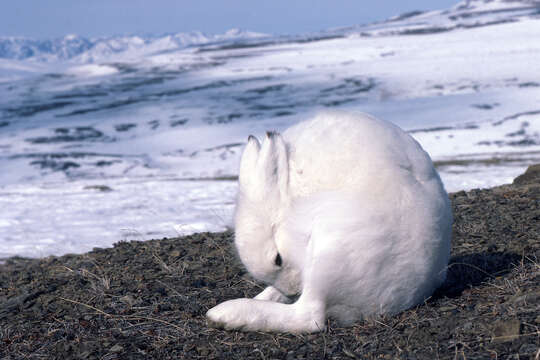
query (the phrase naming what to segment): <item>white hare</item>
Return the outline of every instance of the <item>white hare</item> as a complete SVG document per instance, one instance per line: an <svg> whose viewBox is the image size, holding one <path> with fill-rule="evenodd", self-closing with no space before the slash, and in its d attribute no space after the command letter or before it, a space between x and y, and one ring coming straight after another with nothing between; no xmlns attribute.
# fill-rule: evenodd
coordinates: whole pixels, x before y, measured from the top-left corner
<svg viewBox="0 0 540 360"><path fill-rule="evenodd" d="M322 113L313 119L293 126L281 134L269 132L261 145L255 137L250 136L241 159L235 219L235 244L241 260L252 275L270 286L253 299L235 299L219 304L207 312L208 325L230 329L289 332L314 332L324 330L328 315L345 324L376 314L394 314L423 302L445 279L450 250L452 216L448 197L428 155L413 138L396 126L363 114L335 113Z"/></svg>

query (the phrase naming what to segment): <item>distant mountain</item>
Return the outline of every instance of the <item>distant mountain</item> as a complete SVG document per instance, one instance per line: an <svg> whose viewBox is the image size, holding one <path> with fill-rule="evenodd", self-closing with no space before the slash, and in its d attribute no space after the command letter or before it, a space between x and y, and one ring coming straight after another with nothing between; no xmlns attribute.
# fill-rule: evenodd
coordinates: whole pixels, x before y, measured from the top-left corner
<svg viewBox="0 0 540 360"><path fill-rule="evenodd" d="M75 35L68 35L62 38L42 40L20 37L0 37L0 58L6 59L23 60L29 59L47 62L62 61L74 59L84 63L98 61L111 55L134 51L144 53L174 50L194 45L211 44L218 44L222 42L244 40L264 37L268 35L252 32L233 29L223 34L213 35L207 35L201 32L167 34L160 36L121 36L91 39Z"/></svg>
<svg viewBox="0 0 540 360"><path fill-rule="evenodd" d="M22 60L30 58L37 58L41 60L63 60L71 58L92 48L94 44L91 40L73 35L68 35L63 38L51 40L40 40L18 37L0 37L0 58Z"/></svg>

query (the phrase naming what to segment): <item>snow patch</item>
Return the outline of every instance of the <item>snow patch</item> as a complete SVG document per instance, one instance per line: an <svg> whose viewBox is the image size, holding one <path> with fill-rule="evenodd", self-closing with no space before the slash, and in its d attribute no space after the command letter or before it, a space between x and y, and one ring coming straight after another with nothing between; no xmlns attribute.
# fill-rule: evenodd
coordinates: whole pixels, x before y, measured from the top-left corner
<svg viewBox="0 0 540 360"><path fill-rule="evenodd" d="M68 68L65 73L70 75L74 75L86 77L97 76L104 76L114 74L118 72L118 70L112 66L104 65L91 64L84 65Z"/></svg>

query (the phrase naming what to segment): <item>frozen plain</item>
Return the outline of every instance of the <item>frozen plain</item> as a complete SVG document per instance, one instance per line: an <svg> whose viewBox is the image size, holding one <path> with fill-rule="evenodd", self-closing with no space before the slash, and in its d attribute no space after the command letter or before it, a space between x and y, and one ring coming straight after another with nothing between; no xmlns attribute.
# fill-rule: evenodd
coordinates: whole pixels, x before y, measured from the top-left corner
<svg viewBox="0 0 540 360"><path fill-rule="evenodd" d="M0 258L15 255L35 257L87 251L95 246L105 247L120 240L157 238L207 230L221 230L229 226L234 203L236 166L247 134L262 135L266 129L281 130L324 109L363 111L393 122L410 132L432 156L448 191L493 186L511 181L531 163L540 162L540 3L532 1L473 1L460 3L451 9L397 17L385 22L300 36L270 36L245 32L233 32L220 37L199 37L179 45L168 36L147 40L123 39L128 45L115 52L101 44L68 59L35 56L24 59L0 58Z"/></svg>

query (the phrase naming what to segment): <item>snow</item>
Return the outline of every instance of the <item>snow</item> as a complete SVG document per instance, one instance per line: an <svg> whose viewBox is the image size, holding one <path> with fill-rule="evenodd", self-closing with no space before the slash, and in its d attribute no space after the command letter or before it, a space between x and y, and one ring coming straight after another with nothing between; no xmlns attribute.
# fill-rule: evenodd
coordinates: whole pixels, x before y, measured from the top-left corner
<svg viewBox="0 0 540 360"><path fill-rule="evenodd" d="M516 9L520 9L527 6L535 6L535 2L538 3L537 1L526 1L492 0L464 0L455 5L452 9L457 11L462 10L467 10L486 11L501 10Z"/></svg>
<svg viewBox="0 0 540 360"><path fill-rule="evenodd" d="M229 226L236 186L234 182L226 181L212 181L200 182L159 179L147 179L141 180L125 178L105 181L82 181L38 184L21 186L13 185L0 189L0 208L11 210L3 213L0 223L0 231L3 235L0 244L0 259L14 255L37 256L45 256L52 254L88 251L95 247L106 247L111 245L111 239L119 240L142 240L154 237L177 236L198 231L223 231ZM105 192L91 188L105 183L113 190ZM98 224L95 219L101 219Z"/></svg>
<svg viewBox="0 0 540 360"><path fill-rule="evenodd" d="M65 71L65 75L66 74L81 76L102 76L114 74L119 71L115 68L111 66L96 64L88 64L86 65L76 66L72 67Z"/></svg>
<svg viewBox="0 0 540 360"><path fill-rule="evenodd" d="M128 36L89 41L92 46L77 53L72 46L88 42L72 34L54 42L57 50L20 61L20 54L0 61L0 208L0 258L13 255L38 256L87 251L95 246L108 246L119 240L156 238L206 230L219 231L229 226L234 204L238 160L248 134L263 135L268 128L281 131L323 109L333 108L366 112L393 122L411 133L431 155L449 192L508 183L531 163L540 162L540 46L536 34L540 33L540 20L534 15L539 3L476 0L464 7L400 17L381 23L300 36L278 37L236 30L221 35L171 34L158 37ZM112 191L100 191L100 186L108 186ZM12 43L23 44L22 39L11 39Z"/></svg>
<svg viewBox="0 0 540 360"><path fill-rule="evenodd" d="M14 60L0 59L0 83L4 83L12 81L16 81L28 76L30 76L44 72L44 67L42 64L31 62L25 62Z"/></svg>

